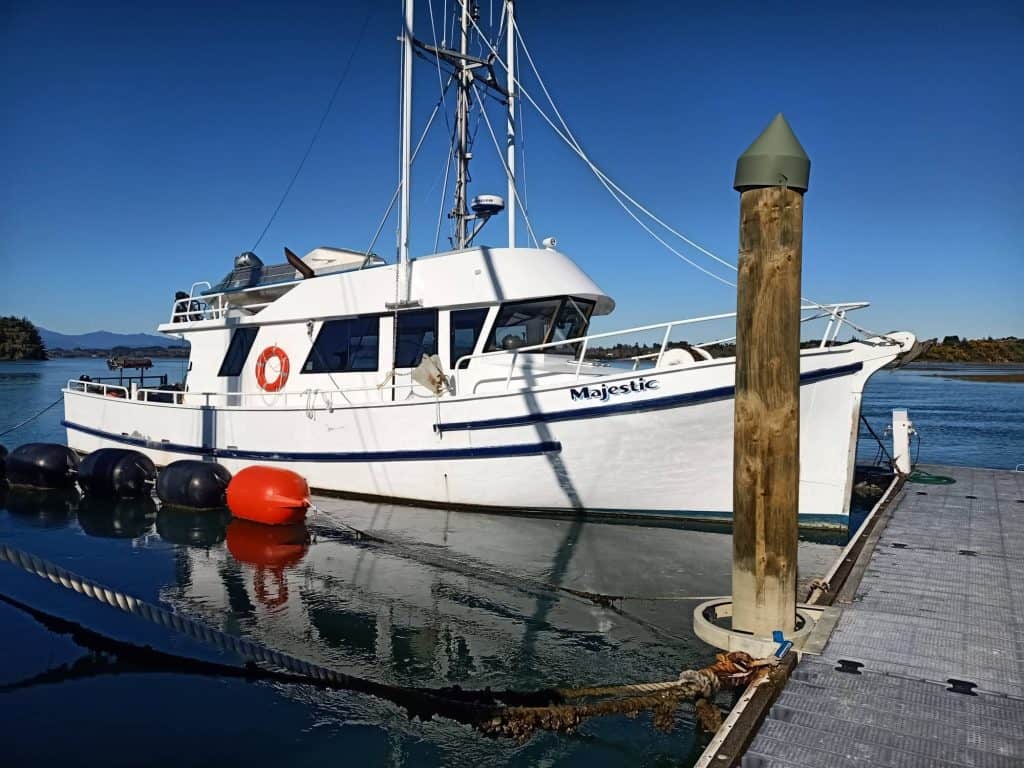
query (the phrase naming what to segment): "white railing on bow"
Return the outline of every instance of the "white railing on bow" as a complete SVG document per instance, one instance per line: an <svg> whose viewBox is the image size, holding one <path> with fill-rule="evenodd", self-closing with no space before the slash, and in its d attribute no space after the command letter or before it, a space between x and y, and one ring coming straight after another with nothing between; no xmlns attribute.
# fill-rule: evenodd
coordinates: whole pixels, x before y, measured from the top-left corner
<svg viewBox="0 0 1024 768"><path fill-rule="evenodd" d="M505 384L506 390L511 384L520 354L538 352L556 348L577 347L578 353L566 362L574 366L577 380L581 374L591 342L602 339L662 331L661 339L656 352L626 358L636 370L642 360L654 360L654 368L659 367L669 347L673 330L679 327L735 318L736 312L730 312L600 333L574 338L520 347L510 350L499 350L462 356L455 362L456 391L463 391L458 384L462 374L472 360L485 359L493 360L510 358ZM803 305L801 311L810 313L801 317L801 323L830 318L819 345L821 349L836 341L846 319L846 313L870 306L867 302L847 302L824 305ZM734 342L735 335L688 345L701 350L718 344Z"/></svg>

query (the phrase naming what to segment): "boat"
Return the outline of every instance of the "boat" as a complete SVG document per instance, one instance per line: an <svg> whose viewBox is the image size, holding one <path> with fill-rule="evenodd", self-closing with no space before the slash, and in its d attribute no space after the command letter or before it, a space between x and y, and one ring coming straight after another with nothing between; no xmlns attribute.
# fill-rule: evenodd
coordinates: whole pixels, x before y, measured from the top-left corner
<svg viewBox="0 0 1024 768"><path fill-rule="evenodd" d="M503 62L492 45L486 59L469 55L469 35L478 25L469 1L458 6L460 48L420 42L413 35L413 2L408 0L402 37L401 168L398 253L391 263L369 250L318 247L301 257L286 248L284 263L267 265L252 251L238 255L229 274L216 284L201 281L176 295L160 332L191 344L187 375L178 387L70 380L63 392L68 445L82 454L110 446L134 446L160 466L197 457L221 463L233 472L255 463L287 468L302 474L315 491L424 504L537 512L729 521L731 516L735 359L717 338L694 342L702 330L736 317L734 311L591 334L591 320L611 314L616 304L552 238L519 246L513 102L526 93L514 73L516 23L506 0L508 52ZM871 374L913 353L915 338L910 332L879 333L840 343L840 331L856 327L847 316L867 303L805 303L802 320L826 323L824 333L800 355L800 525L843 528L848 522L862 392ZM457 93L452 249L413 258L409 248L412 60L418 53L446 66ZM492 194L469 198L469 121L471 94L490 88L508 107L507 200ZM493 247L480 242L496 230L484 226L504 211L508 220L508 242ZM625 359L607 359L615 341L633 343L640 337L657 341ZM500 83L496 61L508 76Z"/></svg>

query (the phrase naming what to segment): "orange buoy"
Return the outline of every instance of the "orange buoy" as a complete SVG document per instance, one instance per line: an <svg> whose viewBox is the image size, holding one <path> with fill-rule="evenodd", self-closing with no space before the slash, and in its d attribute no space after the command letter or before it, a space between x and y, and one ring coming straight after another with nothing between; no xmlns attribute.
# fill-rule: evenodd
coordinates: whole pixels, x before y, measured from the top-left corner
<svg viewBox="0 0 1024 768"><path fill-rule="evenodd" d="M280 391L285 385L289 377L290 365L289 359L285 351L275 345L264 349L257 360L255 372L258 385L265 391L273 393ZM267 374L267 365L272 358L276 358L278 362L278 372L276 378L268 381Z"/></svg>
<svg viewBox="0 0 1024 768"><path fill-rule="evenodd" d="M228 486L226 494L228 508L235 517L266 525L289 525L303 522L310 504L308 484L304 478L289 470L257 465L245 468L234 475Z"/></svg>
<svg viewBox="0 0 1024 768"><path fill-rule="evenodd" d="M227 547L236 560L253 566L253 589L256 600L266 607L275 609L288 601L288 586L285 570L299 564L308 549L309 536L304 523L270 526L237 519L228 524L226 535ZM273 588L267 583L272 580Z"/></svg>

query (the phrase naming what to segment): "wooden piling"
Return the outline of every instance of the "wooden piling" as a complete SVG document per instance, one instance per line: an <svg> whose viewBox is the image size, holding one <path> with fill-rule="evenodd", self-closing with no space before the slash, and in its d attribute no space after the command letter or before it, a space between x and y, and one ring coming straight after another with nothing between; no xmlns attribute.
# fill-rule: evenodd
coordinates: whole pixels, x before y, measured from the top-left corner
<svg viewBox="0 0 1024 768"><path fill-rule="evenodd" d="M774 630L793 633L796 618L797 524L799 489L799 365L803 198L809 175L810 162L781 113L739 159L734 187L741 192L737 308L735 426L734 442L733 629L769 638Z"/></svg>

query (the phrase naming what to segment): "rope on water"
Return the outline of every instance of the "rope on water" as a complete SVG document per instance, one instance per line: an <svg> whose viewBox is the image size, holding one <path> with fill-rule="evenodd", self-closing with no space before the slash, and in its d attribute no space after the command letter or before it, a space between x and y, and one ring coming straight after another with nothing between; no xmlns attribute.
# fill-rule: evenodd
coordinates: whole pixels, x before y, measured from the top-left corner
<svg viewBox="0 0 1024 768"><path fill-rule="evenodd" d="M693 702L699 723L704 730L714 733L722 723L721 715L713 699L722 688L732 689L744 687L773 664L772 660L757 660L743 652L718 653L715 664L696 670L686 670L673 682L557 690L567 699L622 693L639 694L583 704L552 704L540 707L512 706L500 710L493 719L480 724L479 728L485 733L525 740L539 729L572 732L584 721L592 717L611 714L634 716L644 711L652 711L654 725L662 730L671 730L674 725L678 706L684 701Z"/></svg>
<svg viewBox="0 0 1024 768"><path fill-rule="evenodd" d="M429 719L438 714L460 722L475 724L498 709L493 703L473 703L443 696L442 692L428 689L403 688L356 677L283 653L246 639L224 633L204 623L161 608L140 599L103 586L31 554L0 544L0 559L32 574L109 606L144 619L221 650L227 650L251 661L289 671L321 686L351 690L377 696L403 706L410 714Z"/></svg>
<svg viewBox="0 0 1024 768"><path fill-rule="evenodd" d="M63 394L59 398L32 416L2 432L0 432L0 438L24 426L33 421L63 401Z"/></svg>
<svg viewBox="0 0 1024 768"><path fill-rule="evenodd" d="M34 555L0 544L0 560L113 608L135 615L221 650L229 650L243 658L300 675L294 682L310 682L325 687L340 688L374 695L402 706L413 716L429 719L436 715L473 725L488 735L527 739L538 729L571 732L586 719L604 714L634 714L652 710L656 727L668 730L674 726L676 710L682 701L694 702L698 720L706 730L715 731L722 718L712 699L721 689L745 687L774 660L756 660L743 652L719 653L714 664L699 670L684 670L675 681L581 688L545 689L533 692L464 690L457 687L437 689L399 687L355 677L223 632L208 625L91 581ZM633 694L591 703L567 704L567 700L622 694ZM216 672L213 664L205 671ZM165 662L171 656L159 654Z"/></svg>
<svg viewBox="0 0 1024 768"><path fill-rule="evenodd" d="M652 596L611 594L577 589L549 582L522 579L518 577L510 577L523 581L527 581L542 589L565 593L603 607L614 608L617 603L629 601L642 602L673 601L705 601L713 599L721 595L658 595ZM410 553L410 547L397 541L377 537L331 515L331 523L340 526L353 535L357 541L366 541L392 548L399 552ZM441 565L444 559L435 557L425 558L421 556L418 561L437 567ZM320 513L324 511L315 505L311 505L311 510Z"/></svg>
<svg viewBox="0 0 1024 768"><path fill-rule="evenodd" d="M271 664L319 680L352 681L349 676L265 647L240 637L228 635L203 623L158 607L140 599L103 586L31 554L0 544L0 559L60 586L122 611L132 614L223 650L230 650L243 657L254 661Z"/></svg>

